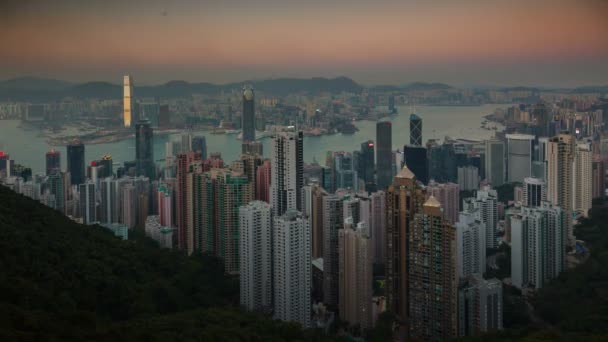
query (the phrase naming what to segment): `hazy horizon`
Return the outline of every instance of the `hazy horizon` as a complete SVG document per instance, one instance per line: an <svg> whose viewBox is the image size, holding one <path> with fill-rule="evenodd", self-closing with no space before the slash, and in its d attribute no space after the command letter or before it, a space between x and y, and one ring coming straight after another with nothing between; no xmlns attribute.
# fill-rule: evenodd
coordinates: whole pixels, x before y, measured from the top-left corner
<svg viewBox="0 0 608 342"><path fill-rule="evenodd" d="M23 1L5 0L0 3L0 41L4 42L0 55L0 79L30 76L59 79L73 82L104 81L119 83L123 74L132 74L139 85L161 84L171 80L183 80L191 82L228 83L251 79L329 77L346 76L364 85L422 82L440 82L456 86L515 86L572 87L586 85L604 85L608 83L608 3L596 0L476 1L441 2L379 0L372 3L362 0L294 1L264 0L260 1L230 0L130 1L126 3L117 0L93 1L58 0L51 2L40 0Z"/></svg>

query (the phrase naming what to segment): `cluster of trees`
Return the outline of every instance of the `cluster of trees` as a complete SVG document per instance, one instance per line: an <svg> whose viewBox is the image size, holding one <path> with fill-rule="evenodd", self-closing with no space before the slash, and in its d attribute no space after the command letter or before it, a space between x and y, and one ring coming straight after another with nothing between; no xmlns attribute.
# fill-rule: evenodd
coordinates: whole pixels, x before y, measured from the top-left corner
<svg viewBox="0 0 608 342"><path fill-rule="evenodd" d="M75 340L80 341L103 340L123 341L140 340L155 341L188 340L205 341L321 341L333 339L316 331L304 331L297 324L274 321L267 317L240 311L238 307L238 279L224 275L223 266L219 260L206 256L189 257L177 252L159 249L156 243L135 230L128 241L122 241L101 227L80 225L68 219L61 214L39 203L0 186L0 306L0 341L25 340Z"/></svg>

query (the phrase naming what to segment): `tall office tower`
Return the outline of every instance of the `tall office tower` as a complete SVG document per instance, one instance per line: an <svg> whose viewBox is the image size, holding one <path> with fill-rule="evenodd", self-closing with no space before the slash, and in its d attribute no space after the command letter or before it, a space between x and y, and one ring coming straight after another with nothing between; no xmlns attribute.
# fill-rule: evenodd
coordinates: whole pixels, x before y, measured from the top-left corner
<svg viewBox="0 0 608 342"><path fill-rule="evenodd" d="M561 207L565 213L567 229L567 241L570 246L574 246L575 240L572 223L569 217L572 217L574 198L574 173L573 166L575 158L576 149L574 136L564 132L550 139L547 146L547 197L548 201L557 206Z"/></svg>
<svg viewBox="0 0 608 342"><path fill-rule="evenodd" d="M366 191L371 192L375 190L374 168L375 164L374 155L374 143L371 139L362 143L361 144L359 164L358 171L358 177L364 181Z"/></svg>
<svg viewBox="0 0 608 342"><path fill-rule="evenodd" d="M271 169L271 174L270 193L272 209L275 216L280 216L289 209L301 210L301 189L304 185L303 172L303 133L291 127L287 130L277 133L272 142Z"/></svg>
<svg viewBox="0 0 608 342"><path fill-rule="evenodd" d="M383 191L376 191L370 195L371 206L370 211L370 229L373 246L373 260L374 264L384 265L386 261L386 193Z"/></svg>
<svg viewBox="0 0 608 342"><path fill-rule="evenodd" d="M425 200L425 196L423 190L416 181L415 176L405 165L402 170L394 177L393 183L386 192L386 287L387 309L392 312L403 322L408 322L409 312L409 283L408 270L410 269L409 244L411 226L414 215L422 210L422 206Z"/></svg>
<svg viewBox="0 0 608 342"><path fill-rule="evenodd" d="M83 220L83 224L89 225L97 222L96 211L96 202L95 183L90 181L79 185L80 209L80 213Z"/></svg>
<svg viewBox="0 0 608 342"><path fill-rule="evenodd" d="M125 75L123 78L123 124L125 128L131 127L131 123L134 118L134 105L133 82L131 75Z"/></svg>
<svg viewBox="0 0 608 342"><path fill-rule="evenodd" d="M209 222L213 216L213 201L208 199L213 196L212 183L208 174L204 172L203 164L199 161L190 163L186 177L186 215L187 219L185 223L185 249L188 255L190 255L195 252L202 253L212 253L214 250L208 246L213 243L213 232L209 230L212 225Z"/></svg>
<svg viewBox="0 0 608 342"><path fill-rule="evenodd" d="M337 306L339 297L339 266L338 243L338 231L343 228L344 218L344 213L343 200L342 196L332 194L323 197L323 234L324 238L323 245L323 285L324 303L333 306Z"/></svg>
<svg viewBox="0 0 608 342"><path fill-rule="evenodd" d="M249 142L243 142L241 146L241 153L244 154L255 154L261 156L263 156L263 143L259 141L253 141Z"/></svg>
<svg viewBox="0 0 608 342"><path fill-rule="evenodd" d="M410 116L409 120L410 134L410 145L415 146L422 146L422 119L417 115L413 113Z"/></svg>
<svg viewBox="0 0 608 342"><path fill-rule="evenodd" d="M60 156L60 152L55 150L56 149L51 149L50 151L46 153L46 175L50 175L51 173L60 171L61 169Z"/></svg>
<svg viewBox="0 0 608 342"><path fill-rule="evenodd" d="M410 245L408 256L411 261L408 269L409 283L409 337L413 340L421 340L434 341L438 340L449 341L457 335L457 281L455 271L456 249L455 230L443 217L441 205L432 195L424 204L421 212L416 213L411 224Z"/></svg>
<svg viewBox="0 0 608 342"><path fill-rule="evenodd" d="M188 132L183 132L181 135L181 143L180 147L179 152L189 152L193 151L192 146L192 135Z"/></svg>
<svg viewBox="0 0 608 342"><path fill-rule="evenodd" d="M242 99L243 103L242 122L242 142L248 142L255 141L255 125L254 92L253 88L249 86L250 87L244 87Z"/></svg>
<svg viewBox="0 0 608 342"><path fill-rule="evenodd" d="M593 183L592 176L592 152L589 144L579 144L577 147L574 160L573 171L573 182L574 188L573 201L573 211L581 214L587 218L588 213L592 206L592 187Z"/></svg>
<svg viewBox="0 0 608 342"><path fill-rule="evenodd" d="M269 203L270 201L270 196L269 192L270 188L271 172L271 164L270 160L264 160L262 164L258 167L256 171L255 192L255 200L263 201Z"/></svg>
<svg viewBox="0 0 608 342"><path fill-rule="evenodd" d="M113 177L113 160L111 155L103 155L101 159L96 161L96 162L102 169L100 174L99 175L100 178Z"/></svg>
<svg viewBox="0 0 608 342"><path fill-rule="evenodd" d="M483 275L486 270L486 247L485 226L476 215L475 211L476 209L469 211L464 211L460 213L459 219L455 226L456 227L457 259L457 270L458 280L474 274L478 274Z"/></svg>
<svg viewBox="0 0 608 342"><path fill-rule="evenodd" d="M592 198L594 199L601 198L605 197L605 191L606 187L605 180L605 160L600 156L593 156L592 165Z"/></svg>
<svg viewBox="0 0 608 342"><path fill-rule="evenodd" d="M257 179L257 169L262 166L263 162L264 162L259 155L255 154L245 154L240 156L240 161L237 162L242 168L242 172L247 178L250 185L249 189L251 192L250 198L255 198L255 193L257 185L256 183Z"/></svg>
<svg viewBox="0 0 608 342"><path fill-rule="evenodd" d="M79 185L85 182L86 179L85 174L85 147L80 140L76 139L70 143L67 147L67 168L71 178L70 179L72 185Z"/></svg>
<svg viewBox="0 0 608 342"><path fill-rule="evenodd" d="M458 184L461 190L466 191L477 190L479 187L479 181L478 168L468 165L470 166L463 166L457 168L458 180Z"/></svg>
<svg viewBox="0 0 608 342"><path fill-rule="evenodd" d="M150 126L150 122L146 120L137 121L136 128L136 175L148 177L150 180L155 180L156 168L154 161L153 150L153 130Z"/></svg>
<svg viewBox="0 0 608 342"><path fill-rule="evenodd" d="M497 207L498 199L497 192L488 186L484 186L476 193L476 197L465 199L463 205L463 211L470 211L477 208L476 215L485 226L486 248L497 248L497 239L498 217Z"/></svg>
<svg viewBox="0 0 608 342"><path fill-rule="evenodd" d="M409 169L414 173L417 179L424 184L428 184L428 170L427 151L425 147L418 145L406 145L402 148L404 149L405 164L407 164Z"/></svg>
<svg viewBox="0 0 608 342"><path fill-rule="evenodd" d="M353 155L348 152L335 154L334 168L335 168L336 189L351 189L356 192L358 189L358 178L356 169L353 160Z"/></svg>
<svg viewBox="0 0 608 342"><path fill-rule="evenodd" d="M294 321L299 323L305 328L311 327L310 321L311 309L311 282L310 227L309 223L299 212L290 209L283 216L275 216L273 220L273 249L274 255L273 259L274 273L273 277L274 299L274 318L286 321Z"/></svg>
<svg viewBox="0 0 608 342"><path fill-rule="evenodd" d="M116 223L120 223L117 219L118 215L116 212L118 207L115 200L119 199L119 189L118 187L119 183L112 178L108 177L101 180L100 185L100 196L101 200L100 217L100 222L107 224Z"/></svg>
<svg viewBox="0 0 608 342"><path fill-rule="evenodd" d="M158 188L157 195L158 207L159 221L161 226L168 227L173 227L173 209L172 192L170 188L166 185L162 185Z"/></svg>
<svg viewBox="0 0 608 342"><path fill-rule="evenodd" d="M552 205L548 202L543 202L541 206L536 208L521 207L521 212L511 216L511 245L512 249L511 258L511 272L512 284L520 289L526 286L539 289L550 280L555 278L565 269L566 255L565 245L566 231L566 212L559 207Z"/></svg>
<svg viewBox="0 0 608 342"><path fill-rule="evenodd" d="M129 229L134 228L137 224L137 201L138 199L137 192L133 184L125 184L121 189L121 223L125 224Z"/></svg>
<svg viewBox="0 0 608 342"><path fill-rule="evenodd" d="M373 278L372 263L372 243L367 233L367 227L365 227L365 223L361 222L354 228L352 219L344 228L339 230L339 312L341 320L347 321L352 325L359 325L363 331L373 326L372 317L372 282Z"/></svg>
<svg viewBox="0 0 608 342"><path fill-rule="evenodd" d="M481 274L476 274L469 277L460 286L458 292L458 315L459 319L458 330L458 337L475 336L491 331L503 330L503 311L502 288L502 282L495 278L487 280L483 278Z"/></svg>
<svg viewBox="0 0 608 342"><path fill-rule="evenodd" d="M388 121L379 121L376 125L376 145L377 149L376 153L377 183L378 190L385 190L391 184L392 172L392 124Z"/></svg>
<svg viewBox="0 0 608 342"><path fill-rule="evenodd" d="M65 214L67 207L67 200L68 192L69 188L67 182L69 181L67 173L63 172L53 169L51 173L48 177L47 183L50 191L50 194L54 196L54 209L55 209Z"/></svg>
<svg viewBox="0 0 608 342"><path fill-rule="evenodd" d="M270 312L272 308L272 243L271 212L269 204L261 201L253 201L239 209L239 244L240 266L240 305L250 311Z"/></svg>
<svg viewBox="0 0 608 342"><path fill-rule="evenodd" d="M517 134L506 134L507 142L507 166L508 164L507 178L509 183L518 182L523 183L525 177L530 177L532 174L532 155L535 147L533 146L535 137L533 135Z"/></svg>
<svg viewBox="0 0 608 342"><path fill-rule="evenodd" d="M455 224L458 220L459 215L460 197L459 191L461 191L457 183L438 183L434 181L430 181L426 189L427 196L433 195L441 204L443 209L445 219L451 224Z"/></svg>
<svg viewBox="0 0 608 342"><path fill-rule="evenodd" d="M176 157L176 173L177 177L176 192L176 208L175 212L176 216L177 234L177 247L182 250L186 250L187 246L187 224L189 219L188 215L187 206L188 201L187 178L190 164L201 160L200 153L192 152L179 152Z"/></svg>
<svg viewBox="0 0 608 342"><path fill-rule="evenodd" d="M541 179L528 177L524 179L523 192L523 196L522 205L530 207L536 207L541 206L541 203L547 201L546 183Z"/></svg>
<svg viewBox="0 0 608 342"><path fill-rule="evenodd" d="M312 259L323 258L324 254L324 197L329 194L319 185L311 185L311 213L309 221L311 223Z"/></svg>
<svg viewBox="0 0 608 342"><path fill-rule="evenodd" d="M9 154L2 151L0 151L0 172L4 171L6 173L10 173L9 162L10 164L10 156Z"/></svg>
<svg viewBox="0 0 608 342"><path fill-rule="evenodd" d="M202 160L208 159L207 158L207 149L206 140L205 136L194 136L192 139L191 145L192 147L192 151L196 152L200 152Z"/></svg>

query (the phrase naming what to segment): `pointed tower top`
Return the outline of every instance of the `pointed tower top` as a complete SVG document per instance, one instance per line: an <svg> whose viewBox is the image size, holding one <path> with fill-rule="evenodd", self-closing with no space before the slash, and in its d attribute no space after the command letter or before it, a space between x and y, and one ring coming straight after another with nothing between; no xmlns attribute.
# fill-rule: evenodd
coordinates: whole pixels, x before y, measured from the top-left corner
<svg viewBox="0 0 608 342"><path fill-rule="evenodd" d="M406 166L408 165L404 165L404 166L395 177L395 178L410 179L414 179L415 177L414 173Z"/></svg>
<svg viewBox="0 0 608 342"><path fill-rule="evenodd" d="M424 204L424 207L432 207L441 208L441 203L432 195L431 195Z"/></svg>

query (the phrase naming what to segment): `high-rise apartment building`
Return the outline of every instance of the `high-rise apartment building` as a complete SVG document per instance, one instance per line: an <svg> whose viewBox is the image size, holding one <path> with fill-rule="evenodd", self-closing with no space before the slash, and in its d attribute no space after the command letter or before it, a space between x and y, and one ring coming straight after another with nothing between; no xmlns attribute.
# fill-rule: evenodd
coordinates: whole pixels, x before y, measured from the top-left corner
<svg viewBox="0 0 608 342"><path fill-rule="evenodd" d="M192 139L191 145L192 147L192 151L196 152L200 152L202 160L208 159L207 158L207 149L206 140L205 136L200 135L202 136L194 136Z"/></svg>
<svg viewBox="0 0 608 342"><path fill-rule="evenodd" d="M496 191L488 187L490 186L485 186L476 193L476 197L465 199L463 205L463 211L470 211L475 213L477 217L485 226L486 248L497 248L498 245L497 240L498 218L498 196ZM477 209L476 211L472 209Z"/></svg>
<svg viewBox="0 0 608 342"><path fill-rule="evenodd" d="M274 319L298 322L305 328L311 327L310 319L311 315L311 264L310 227L309 223L299 212L290 209L283 216L274 216L273 235L273 247L274 255L273 259L274 271L273 279L274 299Z"/></svg>
<svg viewBox="0 0 608 342"><path fill-rule="evenodd" d="M136 175L148 177L149 179L154 180L156 175L156 168L153 153L153 130L150 125L150 122L146 120L137 121L136 128Z"/></svg>
<svg viewBox="0 0 608 342"><path fill-rule="evenodd" d="M459 188L464 191L478 190L479 186L479 171L477 167L470 165L465 166L457 167L457 176Z"/></svg>
<svg viewBox="0 0 608 342"><path fill-rule="evenodd" d="M575 137L566 132L564 132L550 139L547 145L547 181L547 197L548 201L564 210L564 216L566 217L567 235L568 244L573 246L575 242L573 227L570 217L572 216L574 199L574 172L573 168L574 164L576 150Z"/></svg>
<svg viewBox="0 0 608 342"><path fill-rule="evenodd" d="M384 265L386 261L386 193L383 191L376 191L370 195L370 225L369 230L370 230L373 247L373 260L374 264Z"/></svg>
<svg viewBox="0 0 608 342"><path fill-rule="evenodd" d="M271 169L271 164L270 160L266 159L256 170L255 193L255 200L263 201L269 203L270 201L270 197L269 190L270 192Z"/></svg>
<svg viewBox="0 0 608 342"><path fill-rule="evenodd" d="M189 221L187 206L189 200L188 195L187 180L188 176L187 175L190 169L190 165L196 161L200 162L201 158L200 153L192 152L181 152L177 154L175 163L177 179L176 184L176 208L177 242L178 249L182 250L186 250L187 246L187 240L188 236L187 231L187 225Z"/></svg>
<svg viewBox="0 0 608 342"><path fill-rule="evenodd" d="M606 183L605 182L606 166L606 162L604 158L595 154L592 161L592 199L600 198L604 198L605 196Z"/></svg>
<svg viewBox="0 0 608 342"><path fill-rule="evenodd" d="M360 158L358 162L358 177L364 181L366 191L370 192L375 189L375 180L374 176L375 166L374 141L370 140L361 143L360 154Z"/></svg>
<svg viewBox="0 0 608 342"><path fill-rule="evenodd" d="M311 227L312 255L312 259L323 258L324 254L324 206L324 197L329 194L319 185L311 185L311 213L309 220Z"/></svg>
<svg viewBox="0 0 608 342"><path fill-rule="evenodd" d="M409 337L413 340L422 340L433 341L440 340L447 341L453 339L457 334L457 304L456 253L455 229L443 218L441 204L432 195L426 200L421 211L416 213L411 224L410 241L410 247L408 254L410 261L408 272L409 318L408 323Z"/></svg>
<svg viewBox="0 0 608 342"><path fill-rule="evenodd" d="M457 259L457 270L458 280L474 274L478 274L483 275L486 270L486 247L485 226L474 212L479 209L473 209L469 211L464 211L460 213L459 219L455 226L456 227Z"/></svg>
<svg viewBox="0 0 608 342"><path fill-rule="evenodd" d="M372 281L373 277L372 264L372 244L367 233L367 229L364 222L360 222L356 227L352 226L354 221L350 220L345 224L344 229L340 229L338 233L339 247L338 245L339 263L339 313L341 319L348 322L352 325L358 325L363 330L371 328L373 324L372 319Z"/></svg>
<svg viewBox="0 0 608 342"><path fill-rule="evenodd" d="M388 121L379 121L376 125L376 151L377 185L379 190L385 190L391 183L391 179L393 174L392 169L392 124Z"/></svg>
<svg viewBox="0 0 608 342"><path fill-rule="evenodd" d="M481 274L475 274L468 277L460 286L458 292L459 297L458 304L458 315L459 319L458 328L458 337L475 336L492 331L503 330L503 317L502 282L495 278L487 280L483 278Z"/></svg>
<svg viewBox="0 0 608 342"><path fill-rule="evenodd" d="M344 209L342 196L336 194L332 194L323 197L323 250L323 285L324 303L333 306L337 306L339 298L339 263L338 246L339 242L338 235L339 230L343 228L344 222Z"/></svg>
<svg viewBox="0 0 608 342"><path fill-rule="evenodd" d="M300 131L295 131L295 128L291 127L286 130L278 133L273 140L272 144L271 165L270 202L274 216L280 216L289 209L301 210L301 190L304 185L303 170L303 133Z"/></svg>
<svg viewBox="0 0 608 342"><path fill-rule="evenodd" d="M535 137L533 135L517 134L507 134L507 158L508 156L507 165L508 165L507 178L509 183L516 182L523 183L524 178L532 176L532 159L534 148L534 141Z"/></svg>
<svg viewBox="0 0 608 342"><path fill-rule="evenodd" d="M592 152L589 144L579 144L576 149L573 168L573 184L574 188L573 199L573 211L581 214L586 217L592 206L592 187L593 183L592 176Z"/></svg>
<svg viewBox="0 0 608 342"><path fill-rule="evenodd" d="M79 185L79 194L80 214L83 220L83 224L89 225L97 222L96 210L97 208L95 188L95 183L90 181Z"/></svg>
<svg viewBox="0 0 608 342"><path fill-rule="evenodd" d="M272 290L272 245L271 212L269 204L261 201L253 201L239 209L239 227L240 287L240 305L250 311L270 312L272 308L273 295Z"/></svg>
<svg viewBox="0 0 608 342"><path fill-rule="evenodd" d="M524 178L523 190L523 194L522 205L529 207L536 207L541 206L541 203L547 201L546 183L542 179L530 177Z"/></svg>
<svg viewBox="0 0 608 342"><path fill-rule="evenodd" d="M431 180L426 188L427 197L432 195L441 203L444 213L444 217L451 224L455 224L458 220L460 201L459 185L455 183L438 183Z"/></svg>
<svg viewBox="0 0 608 342"><path fill-rule="evenodd" d="M423 190L416 181L415 176L405 165L402 170L394 177L393 183L386 192L386 262L385 266L386 272L386 291L387 309L395 314L401 322L409 322L409 282L408 271L411 267L412 260L409 256L409 243L412 221L415 214L421 211L425 198Z"/></svg>
<svg viewBox="0 0 608 342"><path fill-rule="evenodd" d="M243 103L242 124L242 142L250 142L255 141L255 116L254 91L252 87L245 87L243 90L243 94L242 99Z"/></svg>
<svg viewBox="0 0 608 342"><path fill-rule="evenodd" d="M134 102L133 85L133 81L131 75L125 75L123 78L123 124L125 128L131 127L131 123L134 118L133 111L134 113Z"/></svg>
<svg viewBox="0 0 608 342"><path fill-rule="evenodd" d="M521 207L521 212L513 214L510 218L511 226L511 274L512 284L518 288L529 287L537 289L541 288L550 280L555 278L565 269L566 255L566 212L559 207L552 205L548 202L543 202L541 206L536 208Z"/></svg>
<svg viewBox="0 0 608 342"><path fill-rule="evenodd" d="M419 116L412 112L409 119L410 135L410 145L415 146L422 146L422 120Z"/></svg>
<svg viewBox="0 0 608 342"><path fill-rule="evenodd" d="M85 182L86 178L85 173L85 147L80 140L73 140L67 147L67 168L71 178L70 179L72 185L79 185Z"/></svg>

